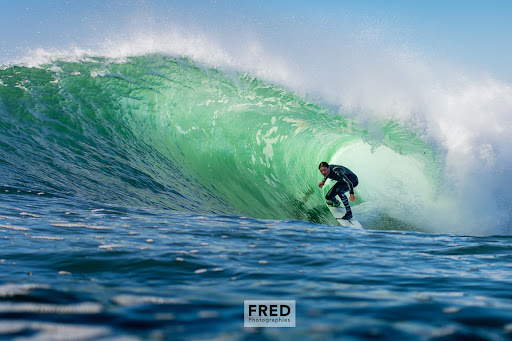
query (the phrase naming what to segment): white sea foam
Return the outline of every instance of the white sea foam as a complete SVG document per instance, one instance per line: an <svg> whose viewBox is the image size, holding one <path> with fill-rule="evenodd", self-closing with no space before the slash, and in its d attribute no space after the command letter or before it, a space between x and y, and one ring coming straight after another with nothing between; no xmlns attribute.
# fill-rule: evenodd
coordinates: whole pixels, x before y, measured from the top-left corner
<svg viewBox="0 0 512 341"><path fill-rule="evenodd" d="M24 227L19 226L15 226L8 224L2 224L4 225L0 225L0 228L8 229L18 231L28 231L31 229Z"/></svg>
<svg viewBox="0 0 512 341"><path fill-rule="evenodd" d="M11 297L17 295L25 295L29 293L31 291L37 289L48 289L49 287L48 285L33 283L35 284L26 283L28 284L6 284L0 285L0 297Z"/></svg>
<svg viewBox="0 0 512 341"><path fill-rule="evenodd" d="M17 339L30 340L83 340L102 339L112 334L111 328L98 326L71 324L63 324L47 322L39 322L18 320L16 321L0 321L0 334L9 334L20 333L27 329L36 331L36 333L30 337L19 338ZM114 340L116 338L110 338Z"/></svg>
<svg viewBox="0 0 512 341"><path fill-rule="evenodd" d="M47 304L29 303L0 303L0 313L32 313L55 314L99 314L102 310L102 305L95 303L87 302L83 303L68 305Z"/></svg>
<svg viewBox="0 0 512 341"><path fill-rule="evenodd" d="M105 226L91 225L80 223L57 222L56 222L55 222L50 225L54 227L71 228L84 228L96 230L110 230L113 228Z"/></svg>
<svg viewBox="0 0 512 341"><path fill-rule="evenodd" d="M115 303L119 305L126 306L142 304L160 304L168 305L179 304L186 304L188 301L181 299L177 298L163 297L158 296L130 295L119 295L112 298Z"/></svg>

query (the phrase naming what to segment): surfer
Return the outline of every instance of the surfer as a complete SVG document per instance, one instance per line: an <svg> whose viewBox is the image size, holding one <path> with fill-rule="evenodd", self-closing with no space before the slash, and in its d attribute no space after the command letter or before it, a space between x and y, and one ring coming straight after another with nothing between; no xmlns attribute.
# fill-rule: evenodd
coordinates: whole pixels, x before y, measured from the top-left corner
<svg viewBox="0 0 512 341"><path fill-rule="evenodd" d="M354 195L354 189L358 184L358 178L352 171L345 167L337 165L330 165L326 162L320 162L319 169L324 178L319 184L320 189L324 186L325 182L328 178L337 181L337 182L329 191L326 196L327 204L335 207L339 207L340 203L335 195L339 195L345 207L346 212L342 219L352 219L352 214L350 205L345 192L350 191L350 201L354 202L357 199Z"/></svg>

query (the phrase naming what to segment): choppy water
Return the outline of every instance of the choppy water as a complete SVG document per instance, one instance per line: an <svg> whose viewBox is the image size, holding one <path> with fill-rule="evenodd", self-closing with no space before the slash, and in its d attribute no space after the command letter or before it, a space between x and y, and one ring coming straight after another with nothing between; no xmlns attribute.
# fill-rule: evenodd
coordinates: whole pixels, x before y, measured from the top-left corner
<svg viewBox="0 0 512 341"><path fill-rule="evenodd" d="M476 237L399 231L351 230L294 220L266 220L235 216L205 215L150 209L127 209L123 207L86 203L70 203L65 199L33 194L10 194L2 194L0 229L3 242L0 264L0 336L4 339L32 340L49 339L97 340L108 339L222 340L299 339L387 340L410 339L424 340L457 339L507 340L512 336L511 259L510 236ZM296 328L243 328L243 301L251 299L296 299L297 311Z"/></svg>
<svg viewBox="0 0 512 341"><path fill-rule="evenodd" d="M125 339L312 340L326 339L437 340L466 339L506 340L512 337L511 254L508 218L476 221L463 233L465 225L438 207L456 208L464 203L447 203L438 198L439 188L444 186L442 153L393 120L362 125L353 120L248 75L204 67L187 60L152 55L119 61L97 58L55 62L38 67L4 67L0 72L0 238L0 338L22 340L68 339L79 340ZM316 165L323 160L343 163L359 175L354 211L367 230L349 230L338 227L323 203L321 191L315 186L321 178ZM296 328L243 328L243 301L260 299L297 300Z"/></svg>

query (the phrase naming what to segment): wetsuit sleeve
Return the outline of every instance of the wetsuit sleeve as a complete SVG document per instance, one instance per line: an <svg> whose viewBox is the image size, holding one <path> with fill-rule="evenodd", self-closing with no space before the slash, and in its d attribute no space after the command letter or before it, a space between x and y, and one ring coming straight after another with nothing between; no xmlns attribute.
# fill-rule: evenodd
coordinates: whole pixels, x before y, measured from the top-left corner
<svg viewBox="0 0 512 341"><path fill-rule="evenodd" d="M354 188L353 184L349 179L343 172L343 171L339 169L335 169L336 174L347 184L350 194L354 194Z"/></svg>

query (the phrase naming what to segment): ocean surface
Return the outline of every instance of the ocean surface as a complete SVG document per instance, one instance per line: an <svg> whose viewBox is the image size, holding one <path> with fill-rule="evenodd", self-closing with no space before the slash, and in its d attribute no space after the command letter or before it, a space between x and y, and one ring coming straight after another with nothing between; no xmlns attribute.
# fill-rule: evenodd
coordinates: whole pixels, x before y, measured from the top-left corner
<svg viewBox="0 0 512 341"><path fill-rule="evenodd" d="M340 110L246 73L161 54L149 54L119 59L88 56L73 59L57 58L39 66L7 65L0 68L0 283L0 340L508 340L512 339L512 265L510 201L506 183L485 197L498 198L474 207L474 200L458 201L446 193L467 184L453 181L453 165L446 164L450 152L418 131L393 119L370 119L361 112ZM318 183L322 178L317 168L321 160L346 165L360 177L352 212L366 229L355 230L339 227L326 207ZM244 328L244 300L296 300L296 328ZM502 179L507 172L497 168L489 174Z"/></svg>

